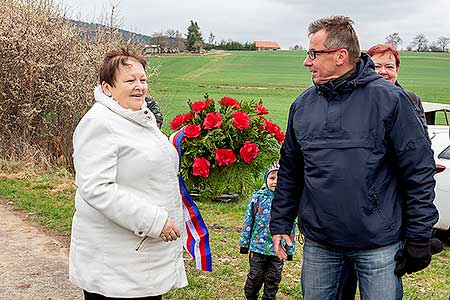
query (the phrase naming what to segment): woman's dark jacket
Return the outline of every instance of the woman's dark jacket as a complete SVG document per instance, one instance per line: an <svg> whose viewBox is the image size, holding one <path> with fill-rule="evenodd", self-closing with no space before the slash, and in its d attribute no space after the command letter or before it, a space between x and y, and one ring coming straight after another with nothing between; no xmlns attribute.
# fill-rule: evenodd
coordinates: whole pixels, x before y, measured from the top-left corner
<svg viewBox="0 0 450 300"><path fill-rule="evenodd" d="M410 91L406 90L405 91L409 99L412 104L417 115L422 125L425 132L425 134L429 143L431 143L431 139L429 137L428 132L428 128L425 114L421 99L418 95ZM397 81L395 84L397 86L403 88Z"/></svg>
<svg viewBox="0 0 450 300"><path fill-rule="evenodd" d="M361 54L354 77L335 86L331 83L314 86L306 90L295 100L290 109L286 138L281 150L280 167L277 187L272 207L271 234L290 233L295 218L298 214L301 232L308 238L317 242L333 246L351 249L369 249L384 246L405 238L411 240L425 240L431 238L432 228L439 216L433 203L435 182L433 177L435 170L433 154L422 127L404 90L390 83L375 73L373 63L366 54Z"/></svg>

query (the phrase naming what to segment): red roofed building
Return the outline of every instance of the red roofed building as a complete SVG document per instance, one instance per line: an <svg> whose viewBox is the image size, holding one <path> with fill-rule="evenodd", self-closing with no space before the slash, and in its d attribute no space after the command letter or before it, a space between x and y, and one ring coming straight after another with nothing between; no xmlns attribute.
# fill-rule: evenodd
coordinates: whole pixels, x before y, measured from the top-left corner
<svg viewBox="0 0 450 300"><path fill-rule="evenodd" d="M255 41L255 44L256 48L258 51L263 50L277 50L281 48L277 42L267 41Z"/></svg>

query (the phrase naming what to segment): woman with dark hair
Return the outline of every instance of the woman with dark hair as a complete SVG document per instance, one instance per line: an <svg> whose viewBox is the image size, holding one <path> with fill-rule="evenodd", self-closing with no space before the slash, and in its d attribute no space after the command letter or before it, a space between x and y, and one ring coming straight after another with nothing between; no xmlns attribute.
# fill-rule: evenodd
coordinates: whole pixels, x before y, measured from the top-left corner
<svg viewBox="0 0 450 300"><path fill-rule="evenodd" d="M187 282L182 254L183 248L180 229L183 228L182 207L177 175L179 160L175 149L158 127L155 116L146 105L145 98L147 93L146 62L142 56L125 49L119 49L107 53L99 71L100 85L94 89L95 103L78 124L74 134L74 161L77 189L75 199L76 212L73 218L70 254L70 280L84 291L85 299L162 299L162 295L172 289L186 286Z"/></svg>

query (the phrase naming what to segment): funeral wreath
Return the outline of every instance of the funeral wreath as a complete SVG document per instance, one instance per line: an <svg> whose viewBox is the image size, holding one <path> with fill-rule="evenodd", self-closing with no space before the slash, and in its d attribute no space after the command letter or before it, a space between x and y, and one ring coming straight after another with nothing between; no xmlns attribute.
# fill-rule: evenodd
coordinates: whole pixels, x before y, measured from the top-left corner
<svg viewBox="0 0 450 300"><path fill-rule="evenodd" d="M273 162L278 160L280 145L284 140L284 134L278 125L266 118L269 112L263 105L262 100L241 101L228 97L224 97L217 103L206 95L204 100L194 102L188 101L189 110L184 114L177 115L170 123L171 130L184 132L181 140L180 138L181 158L180 171L189 192L199 194L201 200L212 200L225 193L237 193L242 197L246 198L252 193L255 183L263 170Z"/></svg>

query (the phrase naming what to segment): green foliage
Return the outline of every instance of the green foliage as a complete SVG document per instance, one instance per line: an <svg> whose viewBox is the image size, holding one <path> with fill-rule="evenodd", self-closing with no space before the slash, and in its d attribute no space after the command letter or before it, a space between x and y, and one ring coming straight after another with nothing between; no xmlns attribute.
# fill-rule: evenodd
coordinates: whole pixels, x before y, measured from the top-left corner
<svg viewBox="0 0 450 300"><path fill-rule="evenodd" d="M203 47L204 43L202 35L200 31L200 29L197 23L191 20L189 26L187 30L187 34L186 49L189 51L193 51L200 52L200 51Z"/></svg>
<svg viewBox="0 0 450 300"><path fill-rule="evenodd" d="M253 42L245 42L243 45L242 43L238 41L230 40L226 41L222 40L219 44L215 45L212 46L213 49L222 50L240 50L255 51L256 49L256 44Z"/></svg>

